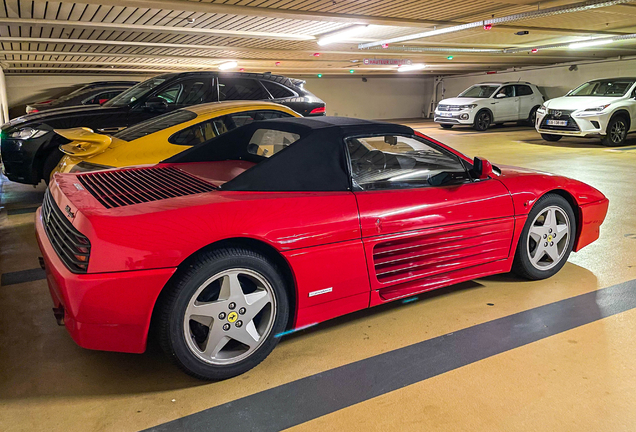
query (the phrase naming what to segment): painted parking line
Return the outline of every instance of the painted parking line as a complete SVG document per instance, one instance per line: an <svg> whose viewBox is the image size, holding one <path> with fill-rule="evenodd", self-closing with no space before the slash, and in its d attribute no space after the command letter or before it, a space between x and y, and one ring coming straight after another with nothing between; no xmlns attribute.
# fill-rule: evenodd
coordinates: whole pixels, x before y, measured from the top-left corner
<svg viewBox="0 0 636 432"><path fill-rule="evenodd" d="M32 213L36 211L40 206L42 204L30 207L18 208L13 208L7 209L7 214L8 216L21 214Z"/></svg>
<svg viewBox="0 0 636 432"><path fill-rule="evenodd" d="M0 276L0 286L5 286L28 282L46 279L46 275L44 270L40 268L34 268L20 271L4 273Z"/></svg>
<svg viewBox="0 0 636 432"><path fill-rule="evenodd" d="M636 279L624 283L504 317L320 373L276 387L151 428L146 431L244 431L257 430L263 432L283 430L348 407L490 357L628 310L636 308Z"/></svg>
<svg viewBox="0 0 636 432"><path fill-rule="evenodd" d="M620 148L608 149L605 151L612 152L618 152L627 151L636 150L636 146L632 146L628 147L624 147Z"/></svg>

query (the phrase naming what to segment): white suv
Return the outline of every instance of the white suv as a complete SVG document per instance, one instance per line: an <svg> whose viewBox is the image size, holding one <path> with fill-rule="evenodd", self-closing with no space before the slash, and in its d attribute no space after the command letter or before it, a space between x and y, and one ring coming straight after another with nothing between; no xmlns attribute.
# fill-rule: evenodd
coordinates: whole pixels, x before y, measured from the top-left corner
<svg viewBox="0 0 636 432"><path fill-rule="evenodd" d="M485 83L473 85L455 98L445 99L440 102L435 110L434 121L440 124L442 128L451 128L455 125L472 125L475 130L484 131L492 124L499 124L511 121L527 121L531 124L535 123L536 112L545 99L536 86L527 82L506 82L504 83Z"/></svg>
<svg viewBox="0 0 636 432"><path fill-rule="evenodd" d="M593 80L585 83L563 96L545 102L537 112L535 129L541 134L542 138L548 141L557 141L564 136L589 137L600 137L603 145L610 146L624 145L627 133L636 130L636 92L636 78L615 78Z"/></svg>

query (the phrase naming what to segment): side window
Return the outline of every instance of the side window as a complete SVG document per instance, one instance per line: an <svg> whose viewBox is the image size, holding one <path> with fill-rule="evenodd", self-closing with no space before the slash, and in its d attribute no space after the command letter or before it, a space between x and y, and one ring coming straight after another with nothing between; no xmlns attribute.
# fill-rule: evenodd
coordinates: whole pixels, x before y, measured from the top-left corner
<svg viewBox="0 0 636 432"><path fill-rule="evenodd" d="M182 89L182 85L180 83L171 86L163 90L158 92L155 96L163 99L170 105L175 104L180 93Z"/></svg>
<svg viewBox="0 0 636 432"><path fill-rule="evenodd" d="M502 87L496 94L495 97L496 97L501 94L504 94L506 98L510 97L514 97L514 86L510 85Z"/></svg>
<svg viewBox="0 0 636 432"><path fill-rule="evenodd" d="M196 78L192 79L186 79L167 88L158 92L155 96L164 99L170 106L179 107L184 107L213 101L214 86L211 78Z"/></svg>
<svg viewBox="0 0 636 432"><path fill-rule="evenodd" d="M372 190L403 189L453 185L469 182L470 178L464 166L456 155L425 141L403 136L375 136L371 137L358 137L345 139L351 162L351 173L354 188L358 190Z"/></svg>
<svg viewBox="0 0 636 432"><path fill-rule="evenodd" d="M516 95L517 96L529 96L533 94L532 90L529 86L525 85L515 85Z"/></svg>
<svg viewBox="0 0 636 432"><path fill-rule="evenodd" d="M237 127L239 127L257 120L261 120L285 117L290 117L292 116L284 112L272 111L248 111L244 112L230 114L202 122L175 133L167 140L171 143L178 145L193 146L199 144L216 137Z"/></svg>
<svg viewBox="0 0 636 432"><path fill-rule="evenodd" d="M266 100L270 98L257 80L248 78L219 77L219 100Z"/></svg>
<svg viewBox="0 0 636 432"><path fill-rule="evenodd" d="M251 138L247 149L249 153L265 157L269 157L282 150L292 144L300 138L300 135L279 130L257 129Z"/></svg>
<svg viewBox="0 0 636 432"><path fill-rule="evenodd" d="M287 88L277 83L265 80L261 80L261 82L270 93L274 99L294 97L297 95Z"/></svg>
<svg viewBox="0 0 636 432"><path fill-rule="evenodd" d="M228 116L231 121L229 126L232 128L239 127L252 123L254 121L265 120L288 117L292 117L291 115L284 112L278 111L263 111L260 110L256 111L249 111L237 113L229 114Z"/></svg>

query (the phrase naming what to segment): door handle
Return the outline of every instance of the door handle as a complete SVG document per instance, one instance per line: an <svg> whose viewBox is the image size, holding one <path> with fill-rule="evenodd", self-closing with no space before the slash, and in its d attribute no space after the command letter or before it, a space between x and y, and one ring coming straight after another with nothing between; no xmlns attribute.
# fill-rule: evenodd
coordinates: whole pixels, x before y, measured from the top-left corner
<svg viewBox="0 0 636 432"><path fill-rule="evenodd" d="M494 104L492 105L499 103L497 102L491 102L491 104Z"/></svg>

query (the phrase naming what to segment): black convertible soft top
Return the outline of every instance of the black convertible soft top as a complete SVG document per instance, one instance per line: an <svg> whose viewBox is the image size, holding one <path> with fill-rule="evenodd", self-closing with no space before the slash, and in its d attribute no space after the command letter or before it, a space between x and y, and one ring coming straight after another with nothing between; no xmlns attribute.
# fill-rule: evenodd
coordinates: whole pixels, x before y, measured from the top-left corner
<svg viewBox="0 0 636 432"><path fill-rule="evenodd" d="M191 148L164 161L168 163L178 163L231 160L247 160L258 164L222 185L222 190L258 191L343 191L351 189L348 162L344 139L352 136L369 135L414 135L413 129L402 125L341 117L321 117L317 118L286 118L253 122ZM292 144L268 158L250 153L248 147L251 138L258 129L272 129L296 134L301 137Z"/></svg>

